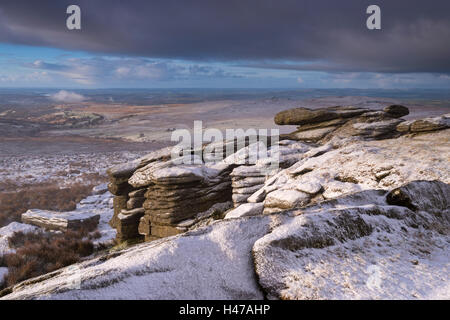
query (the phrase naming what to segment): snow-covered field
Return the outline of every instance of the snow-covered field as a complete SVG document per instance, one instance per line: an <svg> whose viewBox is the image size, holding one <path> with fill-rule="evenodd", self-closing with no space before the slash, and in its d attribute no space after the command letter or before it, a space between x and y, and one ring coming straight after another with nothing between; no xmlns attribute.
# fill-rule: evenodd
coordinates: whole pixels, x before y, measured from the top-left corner
<svg viewBox="0 0 450 320"><path fill-rule="evenodd" d="M42 155L10 156L0 155L0 181L4 183L9 182L15 185L33 184L46 182L57 183L62 187L72 184L88 182L91 174L105 176L106 169L113 165L133 160L147 153L148 152L125 152L97 152L74 154L76 153L54 155L50 154Z"/></svg>

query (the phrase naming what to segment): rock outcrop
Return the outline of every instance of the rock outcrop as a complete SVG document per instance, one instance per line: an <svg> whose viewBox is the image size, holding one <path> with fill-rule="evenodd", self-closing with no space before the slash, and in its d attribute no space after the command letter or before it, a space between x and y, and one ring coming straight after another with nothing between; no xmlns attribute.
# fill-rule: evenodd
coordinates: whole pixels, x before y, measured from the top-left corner
<svg viewBox="0 0 450 320"><path fill-rule="evenodd" d="M22 222L28 224L38 226L50 230L58 230L63 231L80 229L84 227L94 229L98 224L100 219L100 215L90 212L77 213L71 212L58 212L46 210L31 209L22 214Z"/></svg>
<svg viewBox="0 0 450 320"><path fill-rule="evenodd" d="M393 190L367 190L297 209L274 214L231 218L176 236L134 246L122 251L92 259L16 285L4 291L2 299L261 299L265 297L271 299L412 299L449 298L449 261L448 257L450 229L449 185L438 181L414 181ZM74 288L72 284L77 279L80 288Z"/></svg>
<svg viewBox="0 0 450 320"><path fill-rule="evenodd" d="M166 148L149 154L138 160L111 168L108 172L110 178L109 189L114 195L114 214L111 225L117 229L117 241L139 238L153 240L185 232L212 212L219 216L224 214L210 209L216 204L222 204L220 208L226 208L231 200L235 208L248 203L263 203L262 211L266 214L299 207L367 189L380 189L397 187L406 182L419 179L440 179L445 182L449 181L445 160L448 150L445 130L448 126L447 116L411 121L406 121L400 118L410 113L406 107L399 105L392 105L380 110L374 110L349 106L318 109L297 108L281 112L275 116L275 123L299 125L298 130L290 134L282 136L283 140L270 142L269 158L255 162L249 161L250 157L258 153L262 142L251 143L249 137L237 152L222 161L210 161L199 153L207 148L215 150L213 156L222 156L228 147L237 148L237 140L206 145L197 150L193 149L179 157L172 159L172 148ZM436 135L437 144L430 149L423 140L398 136L421 131ZM412 165L410 155L412 151L418 154ZM247 209L242 214L239 209L235 215L248 215ZM272 166L276 157L277 167ZM388 140L384 138L398 138L398 140Z"/></svg>
<svg viewBox="0 0 450 320"><path fill-rule="evenodd" d="M143 175L147 177L146 183L139 179L139 185L148 184L145 195L144 210L145 215L141 220L140 230L144 230L145 237L151 239L165 237L177 234L187 230L179 225L182 222L193 218L199 213L207 210L217 203L223 203L231 200L231 181L229 175L230 168L226 165L173 165L169 162L166 167L161 167L147 166L136 172L135 175ZM133 176L129 181L136 181Z"/></svg>
<svg viewBox="0 0 450 320"><path fill-rule="evenodd" d="M253 164L241 165L235 168L230 174L232 182L233 194L232 198L235 207L247 202L247 199L254 193L264 186L265 181L277 173L280 169L289 167L302 158L304 154L312 148L304 143L288 140L284 140L278 142L269 149L270 158L262 159ZM253 153L256 154L258 145L254 144L242 150L246 152L246 157L241 157L248 163L249 154ZM239 157L239 151L237 154L229 158ZM274 167L274 162L277 165Z"/></svg>
<svg viewBox="0 0 450 320"><path fill-rule="evenodd" d="M164 161L170 158L171 149L165 148L151 153L137 160L112 167L107 172L109 179L108 189L114 196L113 202L114 214L109 224L117 230L117 241L123 241L129 239L133 239L142 237L138 230L140 220L144 213L143 204L145 200L145 194L148 189L141 186L133 186L128 181L135 171L151 163Z"/></svg>
<svg viewBox="0 0 450 320"><path fill-rule="evenodd" d="M264 202L264 212L268 213L290 209L338 197L347 194L369 189L387 189L398 187L405 183L415 180L440 180L446 183L450 183L450 173L448 169L448 161L450 152L449 135L448 130L429 133L425 136L413 137L402 137L395 139L376 141L350 141L342 146L342 139L337 144L331 143L312 149L304 154L302 159L292 166L281 171L266 181L264 186L248 198L247 202L255 203Z"/></svg>
<svg viewBox="0 0 450 320"><path fill-rule="evenodd" d="M412 120L403 122L397 125L396 130L403 133L420 133L439 130L450 128L450 114L447 114L437 117L428 118Z"/></svg>
<svg viewBox="0 0 450 320"><path fill-rule="evenodd" d="M394 104L381 110L350 107L338 107L314 110L302 108L285 111L276 116L276 123L300 125L296 132L270 142L268 156L254 162L250 160L264 146L249 140L237 150L236 140L217 144L216 152L208 156L198 152L208 148L216 149L216 143L190 150L182 156L172 157L172 149L167 148L151 153L140 159L111 168L108 172L110 181L108 188L113 195L114 215L109 223L117 229L117 240L144 239L152 242L138 245L66 268L15 286L3 292L7 299L34 298L88 299L97 298L136 299L313 299L372 299L449 298L448 254L450 241L450 174L448 167L450 156L449 116L406 121L400 118L408 114L408 108ZM91 211L93 203L102 199L103 185L89 198L82 201L77 210ZM76 277L81 281L81 289L73 290L67 280ZM221 161L226 146L233 146L237 152ZM70 223L48 219L45 223L56 228ZM47 215L41 214L31 220L40 221ZM100 224L105 225L105 216L101 216Z"/></svg>
<svg viewBox="0 0 450 320"><path fill-rule="evenodd" d="M248 137L239 144L238 139L206 145L199 149L184 150L183 155L172 157L172 149L168 148L154 152L133 162L111 168L108 172L110 178L109 191L114 194L114 216L110 224L117 229L117 240L121 242L129 239L142 238L149 241L185 232L194 224L213 215L221 214L216 210L227 210L234 196L232 198L232 179L230 174L233 169L240 165L248 165L248 159L262 142L250 143L255 140ZM254 185L252 190L245 189L239 190L247 193L256 191L263 184L266 171L267 164L263 164L258 168L265 172L259 173L258 185ZM223 160L219 160L229 146L238 152ZM214 152L203 153L206 147ZM270 140L266 137L265 141L269 144ZM295 162L291 156L291 163Z"/></svg>
<svg viewBox="0 0 450 320"><path fill-rule="evenodd" d="M450 185L435 181L415 181L390 192L369 190L325 202L296 211L292 211L289 218L270 233L257 241L252 249L258 279L269 299L430 299L429 293L444 297L449 296L448 256L450 229L450 207L448 201L450 194ZM409 208L410 203L414 203L414 209Z"/></svg>
<svg viewBox="0 0 450 320"><path fill-rule="evenodd" d="M116 230L110 227L109 222L113 215L113 203L112 195L107 190L106 184L94 187L91 195L81 200L77 205L75 210L71 211L63 212L35 209L31 209L21 215L22 224L14 222L7 226L0 229L0 239L3 231L9 235L3 239L7 245L6 239L12 236L12 232L29 232L38 230L41 231L57 231L78 230L81 228L92 231L97 231L99 236L92 240L95 247L111 246L116 235ZM0 258L2 254L1 249L2 245L0 243Z"/></svg>
<svg viewBox="0 0 450 320"><path fill-rule="evenodd" d="M282 135L281 138L302 141L324 143L334 138L359 137L366 139L381 139L393 137L400 135L396 128L401 122L406 121L398 118L409 114L408 108L400 105L392 105L380 110L373 110L348 106L317 109L297 108L280 112L275 117L275 122L280 125L299 125L296 131L286 135Z"/></svg>

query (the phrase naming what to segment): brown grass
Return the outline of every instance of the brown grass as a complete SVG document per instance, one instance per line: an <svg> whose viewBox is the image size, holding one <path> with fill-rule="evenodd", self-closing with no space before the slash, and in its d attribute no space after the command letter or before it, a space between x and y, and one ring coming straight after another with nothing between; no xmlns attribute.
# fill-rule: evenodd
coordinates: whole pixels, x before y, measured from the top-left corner
<svg viewBox="0 0 450 320"><path fill-rule="evenodd" d="M62 211L68 211L76 209L76 203L83 199L91 193L94 184L85 185L78 183L62 189L52 184L33 185L22 188L16 192L0 192L0 227L4 226L12 222L21 220L21 214L32 208L38 209Z"/></svg>
<svg viewBox="0 0 450 320"><path fill-rule="evenodd" d="M27 279L41 275L72 264L77 262L83 257L89 256L93 253L94 249L91 239L97 235L90 235L88 229L73 231L69 231L59 234L42 232L36 233L27 233L17 232L9 240L10 247L15 248L17 252L5 255L0 263L8 268L8 273L5 277L4 286L10 286Z"/></svg>

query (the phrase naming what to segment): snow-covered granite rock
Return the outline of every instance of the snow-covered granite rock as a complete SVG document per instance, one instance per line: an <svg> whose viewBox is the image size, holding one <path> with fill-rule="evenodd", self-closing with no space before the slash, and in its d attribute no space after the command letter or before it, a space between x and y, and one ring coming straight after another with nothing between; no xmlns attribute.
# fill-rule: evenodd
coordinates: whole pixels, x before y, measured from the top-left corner
<svg viewBox="0 0 450 320"><path fill-rule="evenodd" d="M396 128L399 132L408 133L416 133L432 131L445 129L450 127L450 114L446 114L441 116L421 119L417 119L408 121L398 124Z"/></svg>
<svg viewBox="0 0 450 320"><path fill-rule="evenodd" d="M80 228L85 225L98 224L100 217L99 215L88 211L80 212L82 211L74 212L59 212L47 210L31 209L26 212L22 214L22 222L29 224L38 226L47 229L52 230L56 230L65 231L69 229L75 229Z"/></svg>
<svg viewBox="0 0 450 320"><path fill-rule="evenodd" d="M45 276L29 285L18 285L13 288L13 292L3 299L185 299L262 299L263 295L255 278L251 255L251 249L254 242L268 232L271 224L275 217L261 216L220 221L207 227L180 235L142 244L104 257L80 263L74 266L62 269ZM70 280L78 277L81 282L81 289L74 289Z"/></svg>
<svg viewBox="0 0 450 320"><path fill-rule="evenodd" d="M18 231L29 232L39 229L36 226L51 230L65 230L74 228L78 228L84 224L89 225L93 223L97 225L97 230L100 234L99 238L93 240L94 246L100 246L112 244L116 235L116 230L109 225L109 222L113 216L112 195L104 189L104 185L100 185L94 188L93 194L80 201L77 205L75 210L66 212L59 212L35 209L31 209L22 215L22 219L23 223L14 222L0 230L0 244L3 231L8 232L7 230L13 230L11 234ZM105 190L102 193L96 192L96 190Z"/></svg>
<svg viewBox="0 0 450 320"><path fill-rule="evenodd" d="M268 298L279 299L409 299L450 298L450 206L448 200L450 196L450 186L441 182L416 181L390 192L370 190L326 202L290 213L291 217L287 219L270 233L257 241L252 249L258 278ZM414 211L406 207L414 202Z"/></svg>
<svg viewBox="0 0 450 320"><path fill-rule="evenodd" d="M139 213L133 221L133 235L144 234L146 239L155 241L76 265L74 269L63 269L34 281L15 286L8 298L206 298L281 298L286 299L337 298L449 298L449 187L450 179L448 165L450 155L449 130L445 130L446 117L409 123L397 118L407 114L407 107L391 106L377 111L346 107L316 112L302 109L283 114L280 122L299 122L298 133L332 127L337 128L316 144L282 140L271 151L273 156L280 155L279 169L267 171L271 158L258 161L256 165L247 164L250 154L259 148L257 144L242 149L233 156L219 163L178 164L163 156L153 156L113 169L110 173L115 210L120 207L117 217L129 220L133 213ZM67 284L72 277L81 277L81 290L71 290ZM231 194L236 208L228 212L225 221L214 221L229 209ZM94 206L99 200L86 198L79 206ZM426 133L392 138L413 130ZM225 205L220 209L213 209L222 200ZM417 180L439 180L443 182L415 181ZM205 219L199 216L199 212L205 212ZM259 277L254 277L253 266ZM400 130L405 123L407 131ZM189 230L183 235L171 236Z"/></svg>
<svg viewBox="0 0 450 320"><path fill-rule="evenodd" d="M243 204L242 204L236 208L230 211L226 214L225 219L239 218L242 217L250 216L259 215L263 213L264 205L261 203L245 203Z"/></svg>
<svg viewBox="0 0 450 320"><path fill-rule="evenodd" d="M450 298L449 258L450 240L450 210L447 200L450 196L450 186L441 182L417 181L389 192L384 190L367 190L323 202L300 209L275 214L219 220L208 226L190 231L184 234L145 243L71 266L15 286L3 292L3 299L259 299L266 298L301 299L407 299ZM79 279L80 288L73 288L73 279ZM430 207L440 212L430 212Z"/></svg>
<svg viewBox="0 0 450 320"><path fill-rule="evenodd" d="M415 180L439 180L450 184L450 173L448 166L450 155L450 130L443 130L424 135L377 141L366 141L354 140L334 149L332 140L326 145L312 149L303 155L302 159L292 166L283 170L267 180L262 188L247 198L247 202L265 202L265 208L272 208L264 212L272 212L301 206L311 202L318 202L347 194L369 189L390 189ZM310 195L300 197L302 192ZM322 152L313 152L320 148Z"/></svg>

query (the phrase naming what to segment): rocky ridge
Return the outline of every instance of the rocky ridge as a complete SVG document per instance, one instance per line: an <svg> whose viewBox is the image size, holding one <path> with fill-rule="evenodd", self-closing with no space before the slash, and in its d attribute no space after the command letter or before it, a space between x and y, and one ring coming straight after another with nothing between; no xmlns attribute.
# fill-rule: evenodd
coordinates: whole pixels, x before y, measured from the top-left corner
<svg viewBox="0 0 450 320"><path fill-rule="evenodd" d="M109 189L114 195L114 216L109 223L117 229L117 241L139 238L153 242L136 246L110 256L78 264L82 281L81 290L75 291L63 285L68 276L74 276L73 271L62 269L34 284L22 284L9 289L7 298L95 298L96 294L103 298L178 298L259 299L264 296L275 299L374 298L419 298L448 297L449 282L448 267L450 173L449 115L409 121L400 118L409 113L406 107L395 105L379 110L349 107L338 107L315 110L299 108L279 113L275 118L277 124L299 124L298 130L270 144L269 157L251 164L247 159L259 149L258 144L248 143L233 156L217 162L208 162L193 150L189 155L195 164L180 164L180 159L171 159L171 149L163 149L131 162L111 168ZM278 168L267 166L279 157ZM209 279L207 284L200 280L200 276Z"/></svg>
<svg viewBox="0 0 450 320"><path fill-rule="evenodd" d="M115 253L80 263L22 283L3 291L3 299L258 299L265 297L271 299L406 299L449 298L449 233L450 229L449 208L450 185L437 181L415 181L393 190L368 190L344 196L300 209L265 215L218 220L208 226L171 237L137 245ZM80 288L72 288L75 279L80 283ZM408 208L407 204L412 204L414 209Z"/></svg>
<svg viewBox="0 0 450 320"><path fill-rule="evenodd" d="M214 155L223 155L228 145L232 145L237 153L221 161L207 161L195 148L177 158L172 157L172 149L166 148L149 154L138 160L111 168L108 172L110 179L109 190L114 196L114 216L110 224L118 230L117 241L138 238L152 240L185 232L199 221L198 214L205 212L218 203L226 204L232 202L234 209L243 204L264 202L263 213L269 213L284 210L335 197L347 193L372 188L394 187L415 179L448 179L447 169L419 174L407 171L408 157L391 158L391 146L384 149L385 142L392 138L407 139L399 147L407 146L416 150L424 150L419 159L436 159L419 140L409 143L407 136L422 133L437 132L450 126L448 115L427 119L407 121L401 118L409 113L408 108L400 105L392 105L380 110L360 108L348 106L317 109L297 108L280 112L275 117L275 123L282 125L299 125L298 130L290 134L284 135L269 148L270 159L278 158L278 169L267 171L267 161L249 162L249 156L257 154L261 143L251 143L251 138L238 150L236 141L225 141L223 145L201 147L203 152L207 147L215 151ZM216 215L223 216L224 212L215 211ZM186 159L192 160L188 165L184 164ZM356 156L365 154L362 160ZM378 147L376 141L383 141ZM318 165L322 170L314 170ZM339 167L334 163L342 163ZM229 205L221 206L228 209Z"/></svg>

